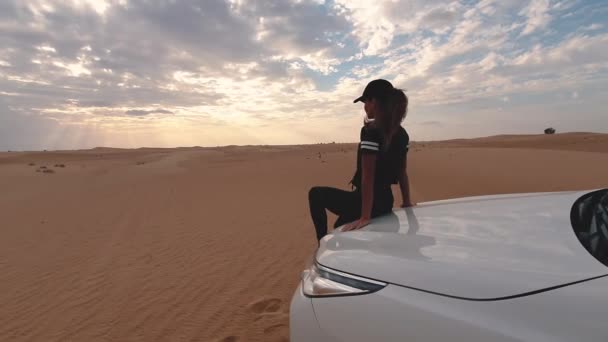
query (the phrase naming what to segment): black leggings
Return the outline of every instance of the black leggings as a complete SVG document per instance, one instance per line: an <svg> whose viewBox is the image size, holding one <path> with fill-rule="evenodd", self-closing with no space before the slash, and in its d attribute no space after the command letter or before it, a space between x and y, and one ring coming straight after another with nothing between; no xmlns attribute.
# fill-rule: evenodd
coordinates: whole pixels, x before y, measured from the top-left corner
<svg viewBox="0 0 608 342"><path fill-rule="evenodd" d="M309 206L318 241L327 234L328 226L326 209L339 216L334 225L334 229L342 225L359 219L361 215L361 195L360 191L349 191L328 187L312 187L309 192ZM375 189L372 212L372 217L383 215L392 211L393 205L393 196L390 188L384 189Z"/></svg>

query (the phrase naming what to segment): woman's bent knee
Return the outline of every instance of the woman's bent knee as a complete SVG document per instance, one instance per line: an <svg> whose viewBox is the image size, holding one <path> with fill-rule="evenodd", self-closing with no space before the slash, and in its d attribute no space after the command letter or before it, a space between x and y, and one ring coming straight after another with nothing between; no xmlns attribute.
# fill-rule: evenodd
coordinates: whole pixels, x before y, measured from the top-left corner
<svg viewBox="0 0 608 342"><path fill-rule="evenodd" d="M315 201L316 202L321 197L322 187L319 187L315 186L317 187L312 187L309 191L308 197L311 202Z"/></svg>

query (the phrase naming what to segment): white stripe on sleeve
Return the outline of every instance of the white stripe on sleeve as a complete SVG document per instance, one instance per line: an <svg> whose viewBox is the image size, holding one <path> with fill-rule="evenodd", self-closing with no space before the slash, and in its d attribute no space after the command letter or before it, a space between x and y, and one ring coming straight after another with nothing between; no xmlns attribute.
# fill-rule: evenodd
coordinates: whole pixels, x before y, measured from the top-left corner
<svg viewBox="0 0 608 342"><path fill-rule="evenodd" d="M375 147L379 147L379 143L368 141L361 141L362 146L363 144Z"/></svg>
<svg viewBox="0 0 608 342"><path fill-rule="evenodd" d="M375 151L379 151L378 147L375 147L361 144L361 149L365 149Z"/></svg>

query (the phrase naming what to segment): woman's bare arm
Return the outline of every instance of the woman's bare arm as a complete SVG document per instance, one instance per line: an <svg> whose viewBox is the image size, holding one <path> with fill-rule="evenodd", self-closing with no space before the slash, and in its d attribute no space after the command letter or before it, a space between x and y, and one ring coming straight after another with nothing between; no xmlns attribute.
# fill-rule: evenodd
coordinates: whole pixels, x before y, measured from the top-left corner
<svg viewBox="0 0 608 342"><path fill-rule="evenodd" d="M407 158L404 158L404 160L401 174L399 178L399 185L401 192L403 202L401 207L410 207L415 205L411 200L410 193L410 189L409 178L407 170Z"/></svg>
<svg viewBox="0 0 608 342"><path fill-rule="evenodd" d="M376 164L376 160L377 158L376 154L364 153L361 160L362 166L362 180L361 184L362 190L361 196L362 194L361 219L364 220L370 220L372 215L373 202L374 190L374 184Z"/></svg>

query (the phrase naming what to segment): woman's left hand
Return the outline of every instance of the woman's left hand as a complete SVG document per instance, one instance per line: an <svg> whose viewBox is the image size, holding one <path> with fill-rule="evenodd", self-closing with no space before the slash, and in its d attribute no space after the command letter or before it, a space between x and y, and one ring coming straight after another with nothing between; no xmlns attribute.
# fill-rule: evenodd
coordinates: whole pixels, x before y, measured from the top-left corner
<svg viewBox="0 0 608 342"><path fill-rule="evenodd" d="M341 231L343 232L357 230L362 228L366 226L370 223L371 219L369 219L362 218L358 220L345 225L342 229Z"/></svg>

